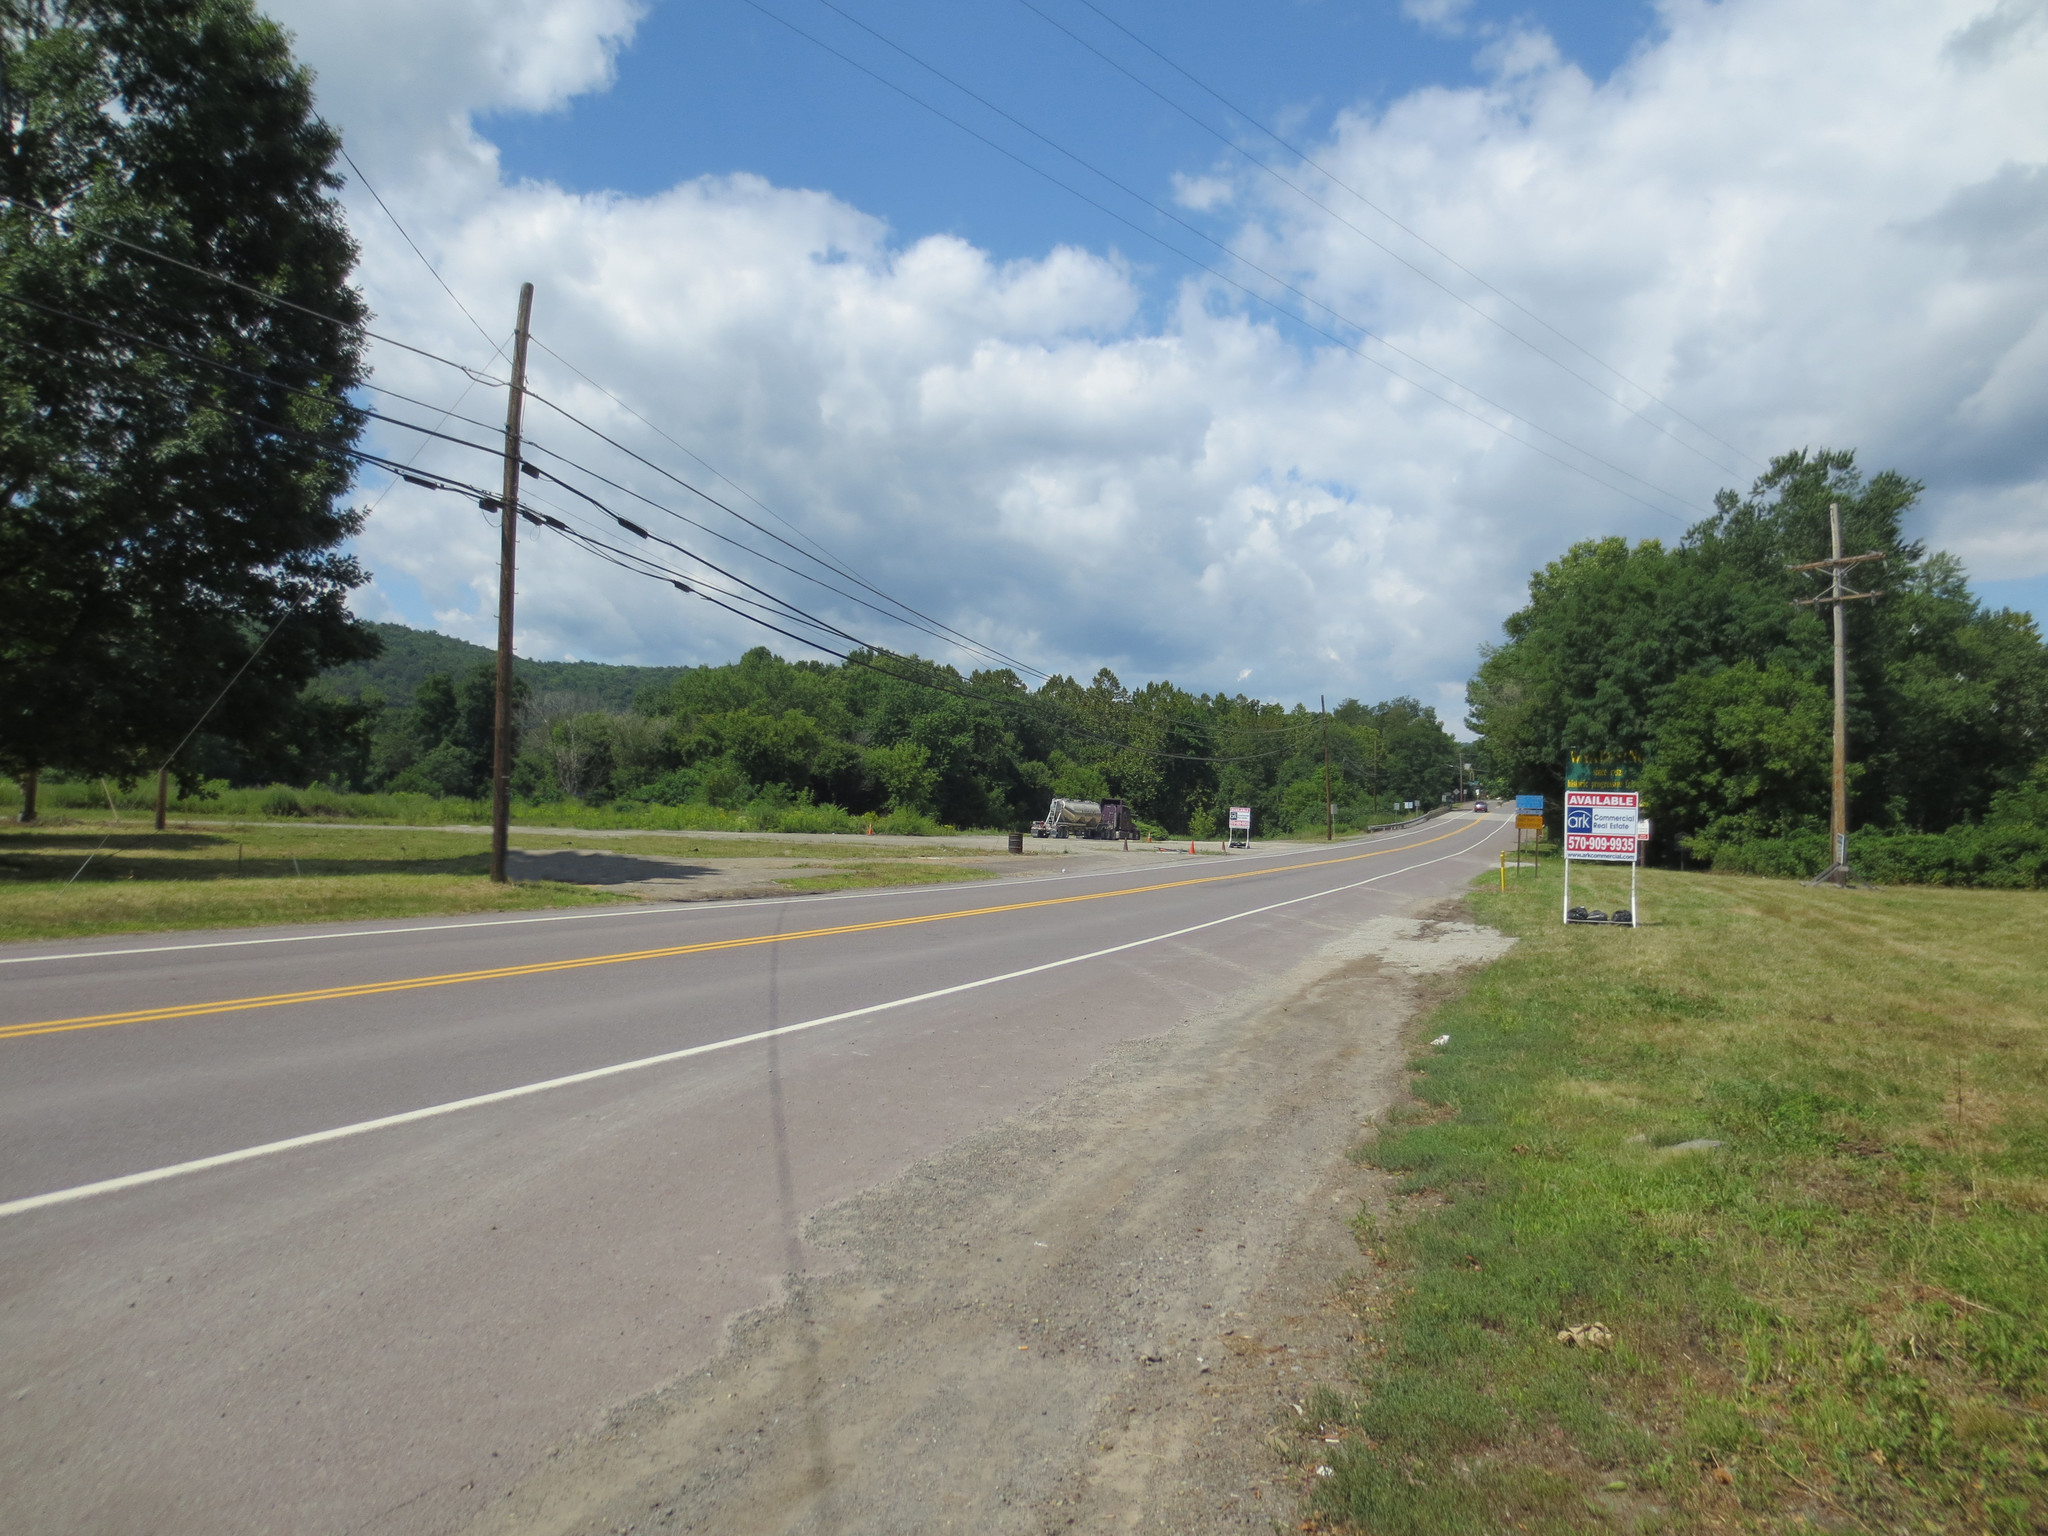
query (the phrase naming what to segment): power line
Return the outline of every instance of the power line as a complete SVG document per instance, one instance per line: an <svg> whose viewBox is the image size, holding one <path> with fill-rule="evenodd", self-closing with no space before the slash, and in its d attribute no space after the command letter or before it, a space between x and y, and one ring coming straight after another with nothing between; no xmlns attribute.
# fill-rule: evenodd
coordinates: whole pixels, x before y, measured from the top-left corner
<svg viewBox="0 0 2048 1536"><path fill-rule="evenodd" d="M1009 657L957 632L945 633L902 618L853 593L847 591L712 528L625 485L536 443L531 444L535 451L557 458L617 491L793 575L855 603L893 622L901 623L947 645L964 641L990 660L1005 663L1042 679L1050 674ZM616 518L618 514L590 495L551 474L547 477Z"/></svg>
<svg viewBox="0 0 2048 1536"><path fill-rule="evenodd" d="M198 353L159 338L141 335L79 313L12 293L0 292L0 299L91 327L136 344L154 348L204 366L237 375L269 387L322 403L342 406L384 421L393 421L348 399L346 394L331 394L293 384ZM348 387L385 395L425 410L439 411L443 421L454 420L488 431L497 431L497 425L457 414L453 407L443 408L404 393L364 380ZM144 304L143 308L161 311L159 307ZM476 387L473 378L466 387Z"/></svg>
<svg viewBox="0 0 2048 1536"><path fill-rule="evenodd" d="M332 407L343 407L374 420L433 439L469 448L497 459L502 451L495 445L478 443L355 404L340 396L309 390L92 318L15 295L0 293L0 297L25 307L73 321L134 344L162 352ZM905 622L871 603L733 539L537 442L529 442L530 449L562 460L565 464L691 526L896 622ZM637 526L570 482L528 463L521 463L527 475L546 478L587 501L625 527L640 531ZM208 401L205 406L270 429L303 437L331 448L336 446L301 428L287 428L218 401ZM409 473L411 461L400 467L380 457L363 454L351 447L341 451L420 485L427 482ZM661 540L690 558L766 596L773 596L745 579L677 544ZM946 636L916 624L909 625L932 638L948 644ZM47 353L57 351L31 339L19 338L25 344ZM854 636L830 626L824 626L844 638L865 644ZM1025 670L1043 679L1051 675L1027 666ZM409 396L397 396L417 405L432 409ZM462 417L478 427L487 425ZM993 652L995 659L1009 660Z"/></svg>
<svg viewBox="0 0 2048 1536"><path fill-rule="evenodd" d="M567 528L552 530L564 534L620 568L679 587L687 595L699 596L735 615L849 664L872 670L900 681L978 703L1028 710L1034 706L1042 707L1046 701L1007 699L999 695L981 693L895 672L864 658L856 652L841 652L732 607L687 584L680 573L669 572L665 567ZM1054 729L1150 757L1214 764L1256 760L1296 751L1291 745L1251 754L1224 756L1177 753L1139 745L1085 730L1070 723L1057 724ZM871 653L913 665L917 661L821 624L827 632L837 634ZM1191 721L1168 720L1164 727L1197 724ZM638 570L625 562L638 559L650 569Z"/></svg>
<svg viewBox="0 0 2048 1536"><path fill-rule="evenodd" d="M808 560L818 564L916 618L945 631L955 642L1031 674L1043 676L1043 672L877 588L846 566L810 554L652 460L643 456L548 398L529 390L529 396L575 425L687 491Z"/></svg>
<svg viewBox="0 0 2048 1536"><path fill-rule="evenodd" d="M1308 190L1243 148L1240 144L1077 33L1030 0L1016 2L1175 111L1253 166L1440 290L1479 317L1612 404L1628 412L1676 444L1728 474L1740 473L1677 435L1664 425L1593 381L1445 284L1439 278L1368 233ZM1632 386L1668 411L1672 408L1640 386ZM1608 365L1600 364L1618 377L1624 377Z"/></svg>
<svg viewBox="0 0 2048 1536"><path fill-rule="evenodd" d="M466 307L410 235L400 220L360 169L343 143L340 152L358 180L384 213L412 251L443 291L470 322L486 342L493 342L492 336Z"/></svg>
<svg viewBox="0 0 2048 1536"><path fill-rule="evenodd" d="M701 596L741 618L852 665L862 666L904 682L978 702L1027 709L1059 708L1043 698L1026 701L970 691L898 673L718 601L711 593L756 607L843 640L866 652L914 666L922 663L831 624L627 520L592 500L626 530L675 550L762 595L764 603L717 587L706 590L703 582L638 552L613 546L554 517L521 511L529 522L569 538L620 569L674 586L688 595ZM1147 756L1210 763L1257 760L1297 750L1295 745L1283 745L1263 752L1225 757L1167 752L1108 736L1065 721L1054 723L1053 729ZM427 489L446 491L473 499L487 512L504 513L501 500L484 489L447 476L407 473L404 478ZM1274 731L1240 727L1253 735L1292 735L1315 728L1315 721ZM1178 718L1165 722L1165 728L1230 729L1206 722ZM388 461L350 449L351 456L397 472ZM564 484L534 467L522 464L523 473Z"/></svg>
<svg viewBox="0 0 2048 1536"><path fill-rule="evenodd" d="M841 558L810 534L771 508L750 490L722 472L637 410L619 395L592 377L573 362L535 336L531 341L576 376L715 477L728 485L830 560L837 561Z"/></svg>
<svg viewBox="0 0 2048 1536"><path fill-rule="evenodd" d="M1399 346L1288 280L1252 261L1201 228L1160 205L952 77L829 0L818 0L819 4L834 12L915 64L1130 197L1308 304L1495 410L1623 476L1687 506L1694 504L1493 400Z"/></svg>
<svg viewBox="0 0 2048 1536"><path fill-rule="evenodd" d="M425 349L369 329L365 324L337 317L253 286L185 260L67 218L42 205L0 191L0 200L44 217L66 234L103 240L230 287L268 303L289 308L345 330L353 331L460 371L487 385L502 386L506 381L484 376L462 364Z"/></svg>
<svg viewBox="0 0 2048 1536"><path fill-rule="evenodd" d="M1237 106L1091 0L1079 0L1087 8L1270 139L1457 269L1552 333L1562 341L1716 443L1752 463L1762 462L1687 416L1505 292L1328 170L1302 149L1269 128L1256 117Z"/></svg>
<svg viewBox="0 0 2048 1536"><path fill-rule="evenodd" d="M809 42L1025 168L1197 268L1206 272L1291 321L1382 370L1401 382L1437 400L1503 437L1644 507L1682 523L1682 518L1634 493L1603 479L1588 469L1515 435L1504 427L1425 384L1402 374L1382 359L1371 355L1349 340L1287 309L1265 294L1180 249L1125 215L1081 191L938 107L823 41L755 0L742 1ZM1042 139L1052 147L1172 222L1180 224L1205 242L1216 246L1232 259L1281 287L1302 297L1304 301L1330 314L1341 323L1350 326L1395 353L1442 377L1450 378L1325 304L1306 295L1300 289L1251 262L1205 232L1170 213L1058 145L956 82L883 37L885 43L974 99L1015 123L1026 132ZM1669 498L1704 514L1706 510L1646 480L1493 402L1451 379L1452 384L1504 415L1561 444L1584 457Z"/></svg>

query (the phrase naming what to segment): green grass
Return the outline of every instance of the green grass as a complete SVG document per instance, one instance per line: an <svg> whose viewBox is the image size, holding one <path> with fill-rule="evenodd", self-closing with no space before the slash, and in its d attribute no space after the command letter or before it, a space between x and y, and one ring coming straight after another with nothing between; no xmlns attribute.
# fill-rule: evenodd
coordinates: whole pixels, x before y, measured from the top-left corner
<svg viewBox="0 0 2048 1536"><path fill-rule="evenodd" d="M698 803L672 806L623 801L595 806L572 800L542 802L514 801L510 817L515 824L600 830L745 831L862 835L870 830L894 835L937 836L957 831L913 810L859 815L831 805L757 803L738 810ZM409 793L359 793L278 785L237 789L214 780L201 795L173 799L170 812L181 820L263 818L434 826L483 824L491 815L488 801ZM38 790L39 815L101 821L150 815L154 808L154 782L123 787L98 779L47 781ZM0 810L18 812L22 795L17 782L0 776Z"/></svg>
<svg viewBox="0 0 2048 1536"><path fill-rule="evenodd" d="M53 818L32 827L0 823L0 940L47 939L119 933L532 909L630 899L577 885L537 880L496 887L488 881L488 835L368 826L332 827L287 822L233 828L199 821L175 821L160 835L143 823ZM832 868L778 881L789 889L808 892L988 878L986 871L902 857L901 845L851 842L831 849ZM693 838L544 835L514 830L512 848L536 852L575 847L672 858L735 860L816 858L819 844Z"/></svg>
<svg viewBox="0 0 2048 1536"><path fill-rule="evenodd" d="M1413 1104L1360 1157L1402 1176L1395 1217L1363 1225L1366 1250L1385 1272L1350 1392L1322 1392L1302 1423L1341 1426L1344 1437L1314 1495L1317 1520L1379 1536L1617 1530L2021 1533L2048 1530L2048 902L2035 893L1909 889L1840 892L1747 878L1646 872L1641 931L1563 927L1553 863L1509 893L1476 892L1476 914L1523 941L1427 1018L1418 1038L1449 1034L1448 1046L1419 1050ZM1557 1330L1597 1319L1615 1332L1611 1352L1563 1348ZM1606 871L1587 904L1622 905L1622 877ZM1720 1151L1664 1151L1696 1137L1725 1141Z"/></svg>
<svg viewBox="0 0 2048 1536"><path fill-rule="evenodd" d="M0 826L0 940L49 939L120 933L504 911L592 904L619 898L554 881L491 885L488 876L488 838L482 835L262 826L230 830L174 823L165 833L116 827Z"/></svg>
<svg viewBox="0 0 2048 1536"><path fill-rule="evenodd" d="M918 861L877 861L820 874L777 878L777 884L793 891L820 892L914 884L963 882L994 878L993 872L977 868Z"/></svg>

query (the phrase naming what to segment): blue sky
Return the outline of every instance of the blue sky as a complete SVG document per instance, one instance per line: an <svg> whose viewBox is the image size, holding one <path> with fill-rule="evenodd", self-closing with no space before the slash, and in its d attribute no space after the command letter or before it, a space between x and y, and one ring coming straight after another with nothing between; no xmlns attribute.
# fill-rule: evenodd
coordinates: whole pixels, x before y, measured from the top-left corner
<svg viewBox="0 0 2048 1536"><path fill-rule="evenodd" d="M1298 698L1415 694L1455 718L1472 664L1541 565L1585 537L1675 537L1725 485L1745 485L1767 456L1795 446L1847 446L1929 484L1912 533L1961 556L1986 600L2048 612L2048 117L2048 9L2036 0L1640 0L1505 5L1493 0L1031 1L1240 145L1281 162L1359 227L1312 208L1017 0L760 0L760 4L1109 207L1092 208L738 0L270 0L318 74L321 106L454 289L497 330L522 279L537 283L536 328L668 433L660 438L540 357L540 383L671 469L682 444L896 594L1047 669ZM568 557L532 567L522 584L519 643L526 654L646 662L728 660L759 632ZM360 549L377 576L360 610L483 640L493 628L492 544L481 521L402 485L381 497ZM347 192L371 304L393 332L482 362L477 335L358 187ZM1431 244L1308 171L1105 18L1106 11ZM379 378L436 402L483 397L405 353L378 353ZM1160 249L1149 230L1298 312L1310 296L1342 344ZM674 487L583 439L591 464L657 498ZM1007 109L1129 189L1111 187L991 110ZM856 22L919 54L987 103L922 71ZM875 639L932 652L926 637L884 630ZM872 618L810 597L850 627Z"/></svg>
<svg viewBox="0 0 2048 1536"><path fill-rule="evenodd" d="M500 148L506 172L581 190L651 194L698 175L750 171L783 186L822 189L889 221L900 237L955 232L1000 258L1035 257L1059 242L1118 249L1177 280L1187 269L1138 235L949 125L740 0L665 0L648 10L607 91L579 98L560 114L490 114L478 126ZM1425 85L1470 86L1479 80L1474 35L1512 22L1544 28L1569 60L1602 79L1654 29L1654 12L1639 0L1471 6L1456 17L1456 31L1420 25L1391 0L1183 0L1106 0L1101 9L1226 99L1297 142L1321 138L1335 110L1387 102ZM1174 173L1195 170L1230 152L1192 123L1017 0L844 0L843 11L1157 202L1171 200ZM1182 240L1116 192L816 0L762 0L763 7L1093 195ZM1276 147L1080 0L1031 0L1044 13L1199 115L1266 155Z"/></svg>

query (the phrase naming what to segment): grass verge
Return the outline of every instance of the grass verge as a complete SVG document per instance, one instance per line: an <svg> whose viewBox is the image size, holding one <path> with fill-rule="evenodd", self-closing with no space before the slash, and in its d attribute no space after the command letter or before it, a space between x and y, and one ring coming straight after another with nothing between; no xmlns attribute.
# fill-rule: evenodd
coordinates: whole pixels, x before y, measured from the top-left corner
<svg viewBox="0 0 2048 1536"><path fill-rule="evenodd" d="M1349 1393L1321 1392L1301 1423L1342 1436L1313 1497L1313 1526L1404 1536L1522 1531L2036 1532L2048 1530L2048 951L2048 905L2035 893L1904 889L1840 892L1730 876L1646 872L1641 902L1654 925L1635 931L1562 927L1554 863L1508 894L1475 893L1477 915L1523 940L1430 1018L1412 1105L1360 1156L1401 1176L1398 1216L1363 1235L1389 1280ZM1612 1348L1565 1347L1558 1330L1598 1320L1612 1330Z"/></svg>
<svg viewBox="0 0 2048 1536"><path fill-rule="evenodd" d="M792 891L807 892L825 892L874 887L971 881L994 878L992 871L962 866L914 861L877 861L858 866L836 869L816 875L779 877L775 883Z"/></svg>
<svg viewBox="0 0 2048 1536"><path fill-rule="evenodd" d="M488 836L409 828L327 827L288 823L227 827L201 822L173 823L163 834L129 824L0 826L0 941L204 928L520 910L631 899L580 885L548 881L488 882ZM900 847L857 845L831 849L831 859L857 862L776 881L791 891L814 892L992 878L986 870L902 857ZM649 836L623 846L617 838L515 832L513 849L534 852L579 848L636 856L733 861L815 858L819 845Z"/></svg>
<svg viewBox="0 0 2048 1536"><path fill-rule="evenodd" d="M33 827L0 829L0 940L54 939L119 933L523 910L590 904L618 899L580 886L545 881L493 886L488 879L488 838L480 835L281 826L223 830L174 824L166 831Z"/></svg>

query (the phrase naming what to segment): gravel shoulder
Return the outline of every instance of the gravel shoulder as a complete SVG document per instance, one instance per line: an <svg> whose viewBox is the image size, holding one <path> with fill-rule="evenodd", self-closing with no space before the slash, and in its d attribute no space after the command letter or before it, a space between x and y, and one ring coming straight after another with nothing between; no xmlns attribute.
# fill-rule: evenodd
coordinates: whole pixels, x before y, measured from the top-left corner
<svg viewBox="0 0 2048 1536"><path fill-rule="evenodd" d="M711 1365L615 1412L587 1436L560 1447L467 1528L475 1536L644 1532L1243 1532L1288 1519L1315 1470L1281 1429L1317 1382L1338 1382L1364 1306L1350 1221L1362 1202L1384 1197L1380 1177L1346 1158L1368 1121L1402 1095L1408 1029L1438 977L1503 953L1511 941L1442 910L1370 921L1279 978L1118 1053L1073 1088L785 1234L789 1277L780 1302L732 1323L727 1347Z"/></svg>

